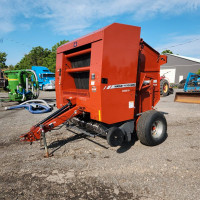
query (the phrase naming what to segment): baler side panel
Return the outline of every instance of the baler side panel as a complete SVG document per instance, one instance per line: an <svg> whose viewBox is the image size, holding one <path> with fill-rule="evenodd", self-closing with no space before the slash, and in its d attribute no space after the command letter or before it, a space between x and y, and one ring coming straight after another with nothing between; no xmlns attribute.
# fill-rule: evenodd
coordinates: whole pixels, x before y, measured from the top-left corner
<svg viewBox="0 0 200 200"><path fill-rule="evenodd" d="M102 67L101 69L102 64L103 44L103 40L99 40L99 41L92 43L91 59L90 72L89 85L90 97L88 105L87 104L88 109L86 109L89 113L90 111L91 118L98 121L101 121L101 79ZM94 77L95 75L94 79L91 78L93 74Z"/></svg>
<svg viewBox="0 0 200 200"><path fill-rule="evenodd" d="M104 42L103 49L102 77L108 80L108 84L102 84L102 121L109 124L115 123L127 120L133 119L134 116L135 98L137 74L138 59L140 39L140 28L132 26L126 26L119 24L113 24L113 26L109 27L104 31L104 35L103 42Z"/></svg>
<svg viewBox="0 0 200 200"><path fill-rule="evenodd" d="M147 87L139 91L139 94L137 100L137 106L138 104L137 112L140 113L150 110L157 104L160 99L160 68L159 57L159 53L155 51L150 47L144 43L142 46L142 49L140 55L140 64L139 69L140 73L145 73L145 77L144 81L149 81L149 83Z"/></svg>

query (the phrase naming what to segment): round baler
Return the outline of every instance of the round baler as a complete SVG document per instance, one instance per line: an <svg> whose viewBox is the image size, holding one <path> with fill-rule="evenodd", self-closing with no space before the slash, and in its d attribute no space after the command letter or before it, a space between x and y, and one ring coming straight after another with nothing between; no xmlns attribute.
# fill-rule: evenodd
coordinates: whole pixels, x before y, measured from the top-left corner
<svg viewBox="0 0 200 200"><path fill-rule="evenodd" d="M146 145L157 145L163 142L167 135L167 123L163 114L154 109L155 105L160 101L160 65L167 63L167 57L160 54L140 38L140 27L114 23L92 33L63 45L57 49L56 68L56 98L58 110L54 113L31 128L29 132L21 136L23 140L31 142L43 138L45 143L45 133L64 123L68 129L81 129L81 132L90 135L96 135L106 137L109 145L114 146L120 145L125 141L131 141L132 136L136 134L140 141Z"/></svg>

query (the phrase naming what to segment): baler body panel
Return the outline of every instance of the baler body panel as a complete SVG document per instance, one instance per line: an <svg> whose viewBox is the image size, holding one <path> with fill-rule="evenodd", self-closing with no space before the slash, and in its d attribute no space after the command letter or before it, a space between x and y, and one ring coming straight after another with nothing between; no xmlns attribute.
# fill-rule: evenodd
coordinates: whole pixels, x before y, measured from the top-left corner
<svg viewBox="0 0 200 200"><path fill-rule="evenodd" d="M104 123L111 124L134 119L135 115L140 112L144 112L151 109L158 102L160 97L159 92L159 82L160 72L159 54L144 43L141 46L140 37L140 27L126 25L114 23L97 31L73 41L65 44L57 49L56 74L56 91L57 107L60 108L68 103L68 99L76 99L76 106L84 107L84 111L90 113L90 118ZM149 81L149 87L143 87L143 81Z"/></svg>
<svg viewBox="0 0 200 200"><path fill-rule="evenodd" d="M103 47L102 72L102 78L108 78L108 84L102 84L101 97L101 109L102 121L109 124L122 121L133 119L134 115L135 97L137 75L138 61L139 50L140 42L140 27L114 24L106 28L104 32Z"/></svg>
<svg viewBox="0 0 200 200"><path fill-rule="evenodd" d="M141 42L141 46L140 57L139 55L140 62L138 70L138 75L140 79L138 77L138 85L143 84L144 84L143 88L139 89L136 102L137 102L136 109L136 113L141 113L150 110L159 102L160 98L160 68L161 62L166 63L167 58L165 57L167 56L159 56L159 53L156 51L146 43L145 42ZM149 80L150 84L150 87L145 87L145 86L144 82ZM141 77L143 75L144 75L144 79L142 82ZM164 62L160 59L160 58L164 58Z"/></svg>

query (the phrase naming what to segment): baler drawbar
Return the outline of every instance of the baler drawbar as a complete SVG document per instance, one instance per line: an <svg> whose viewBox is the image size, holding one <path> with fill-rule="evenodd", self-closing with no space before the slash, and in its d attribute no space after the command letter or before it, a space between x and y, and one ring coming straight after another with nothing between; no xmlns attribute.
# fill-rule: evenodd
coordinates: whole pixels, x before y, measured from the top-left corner
<svg viewBox="0 0 200 200"><path fill-rule="evenodd" d="M29 132L21 136L24 141L32 142L43 138L45 147L47 151L45 133L62 124L80 129L85 133L89 132L106 137L109 145L114 146L120 145L125 141L131 141L132 135L136 133L138 138L143 144L152 146L157 145L163 142L167 136L167 123L164 115L160 112L154 110L155 105L160 101L160 65L165 64L168 58L164 55L161 55L140 38L140 27L114 23L99 30L73 41L67 43L61 46L57 49L56 68L56 78L55 82L56 88L56 98L58 110L31 128Z"/></svg>

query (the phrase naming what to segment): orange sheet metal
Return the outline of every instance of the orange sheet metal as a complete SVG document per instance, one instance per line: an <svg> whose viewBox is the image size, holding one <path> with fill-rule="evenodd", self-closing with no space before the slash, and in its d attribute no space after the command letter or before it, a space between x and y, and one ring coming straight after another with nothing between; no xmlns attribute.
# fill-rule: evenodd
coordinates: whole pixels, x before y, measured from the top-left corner
<svg viewBox="0 0 200 200"><path fill-rule="evenodd" d="M66 99L76 97L77 101L76 106L85 107L85 112L89 113L92 120L100 121L104 123L111 124L133 119L139 113L152 109L160 100L160 66L168 61L166 56L162 56L140 38L140 27L114 23L101 29L63 45L57 49L56 70L56 97L58 109L67 104ZM80 95L82 90L87 90L87 96Z"/></svg>

